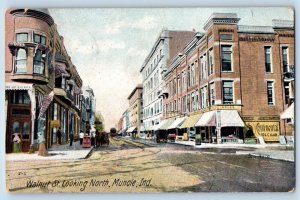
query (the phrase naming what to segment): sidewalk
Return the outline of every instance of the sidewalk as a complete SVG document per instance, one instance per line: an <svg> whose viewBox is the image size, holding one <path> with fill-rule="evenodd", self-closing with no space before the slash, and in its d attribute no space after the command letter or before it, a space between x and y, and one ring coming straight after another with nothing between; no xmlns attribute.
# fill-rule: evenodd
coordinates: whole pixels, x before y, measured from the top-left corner
<svg viewBox="0 0 300 200"><path fill-rule="evenodd" d="M82 147L79 143L79 141L73 143L73 146L69 146L69 144L59 145L52 147L48 149L48 153L49 155L45 157L41 156L38 156L38 152L33 153L35 154L23 153L14 153L6 154L6 160L9 161L18 161L39 160L71 160L84 159L88 157L88 156L91 152L93 148L94 147L88 148L82 148Z"/></svg>

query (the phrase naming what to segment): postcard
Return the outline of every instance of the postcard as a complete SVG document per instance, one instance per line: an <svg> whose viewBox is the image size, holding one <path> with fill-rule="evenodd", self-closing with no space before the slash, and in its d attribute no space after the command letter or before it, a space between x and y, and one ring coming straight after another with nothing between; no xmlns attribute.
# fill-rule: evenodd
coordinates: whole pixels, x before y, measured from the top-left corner
<svg viewBox="0 0 300 200"><path fill-rule="evenodd" d="M241 7L211 8L198 7L192 8L8 8L5 15L5 46L6 188L9 193L127 193L212 192L293 192L295 188L294 116L295 86L295 41L294 10L289 7Z"/></svg>

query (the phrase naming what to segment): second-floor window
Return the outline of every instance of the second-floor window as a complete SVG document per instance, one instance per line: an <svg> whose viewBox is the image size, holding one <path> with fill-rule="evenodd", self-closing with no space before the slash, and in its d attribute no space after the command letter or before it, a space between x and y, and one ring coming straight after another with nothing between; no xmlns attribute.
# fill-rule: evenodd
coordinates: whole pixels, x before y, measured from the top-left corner
<svg viewBox="0 0 300 200"><path fill-rule="evenodd" d="M265 68L267 73L272 73L272 69L271 56L271 47L264 47L265 55Z"/></svg>
<svg viewBox="0 0 300 200"><path fill-rule="evenodd" d="M225 72L232 71L232 47L229 45L222 45L221 48L221 53L222 65L221 63L222 67L222 71Z"/></svg>
<svg viewBox="0 0 300 200"><path fill-rule="evenodd" d="M267 91L268 105L275 105L274 96L274 82L272 81L267 81Z"/></svg>
<svg viewBox="0 0 300 200"><path fill-rule="evenodd" d="M284 90L285 100L285 104L288 104L289 103L290 95L290 82L289 81L285 81L284 84Z"/></svg>
<svg viewBox="0 0 300 200"><path fill-rule="evenodd" d="M37 50L37 51L34 58L34 68L33 70L34 74L42 74L43 76L44 72L45 64L45 59L44 61L43 55L41 50Z"/></svg>
<svg viewBox="0 0 300 200"><path fill-rule="evenodd" d="M222 82L223 84L223 104L233 104L233 81L224 81Z"/></svg>
<svg viewBox="0 0 300 200"><path fill-rule="evenodd" d="M214 83L211 83L210 86L210 104L211 106L215 105L215 87Z"/></svg>
<svg viewBox="0 0 300 200"><path fill-rule="evenodd" d="M208 64L209 68L208 72L209 70L209 75L213 74L214 72L214 66L213 53L213 49L210 49L208 53Z"/></svg>
<svg viewBox="0 0 300 200"><path fill-rule="evenodd" d="M25 49L20 48L19 50L18 48L16 59L16 68L15 72L18 73L27 73L27 53Z"/></svg>

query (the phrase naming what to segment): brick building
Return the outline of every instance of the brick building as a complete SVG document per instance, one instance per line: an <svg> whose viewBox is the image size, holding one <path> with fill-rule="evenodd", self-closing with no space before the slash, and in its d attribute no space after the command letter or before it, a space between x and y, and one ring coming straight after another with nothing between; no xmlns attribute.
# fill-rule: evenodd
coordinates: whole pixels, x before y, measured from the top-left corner
<svg viewBox="0 0 300 200"><path fill-rule="evenodd" d="M45 113L46 124L45 125L45 136L44 141L46 148L59 143L55 134L60 127L62 134L62 143L68 142L68 133L73 132L75 136L79 133L80 123L80 97L82 81L65 48L63 41L63 37L59 35L55 24L47 9L14 9L12 10L7 10L5 17L6 28L5 37L5 82L6 88L5 92L6 108L6 152L12 152L13 140L13 134L18 133L21 140L22 151L36 150L38 141L38 130L42 127L38 127L39 122L38 117L41 110L43 99L49 95L54 93L54 97Z"/></svg>
<svg viewBox="0 0 300 200"><path fill-rule="evenodd" d="M127 131L127 133L130 133L135 136L136 134L140 137L142 122L143 124L142 117L143 112L142 114L143 99L142 101L143 89L142 84L138 84L128 97L129 102L130 118L129 116L130 122L130 127Z"/></svg>
<svg viewBox="0 0 300 200"><path fill-rule="evenodd" d="M183 134L185 132L192 136L196 133L200 135L203 142L221 142L232 141L241 142L246 133L257 137L262 136L266 142L277 142L280 135L292 135L293 129L286 122L280 119L280 115L294 99L293 90L293 80L288 75L292 73L294 68L294 26L293 21L279 20L273 20L273 26L244 26L238 25L239 19L235 13L214 13L207 21L204 26L205 33L197 33L173 59L164 77L166 90L164 105L164 116L169 120L171 125L167 128L169 133Z"/></svg>

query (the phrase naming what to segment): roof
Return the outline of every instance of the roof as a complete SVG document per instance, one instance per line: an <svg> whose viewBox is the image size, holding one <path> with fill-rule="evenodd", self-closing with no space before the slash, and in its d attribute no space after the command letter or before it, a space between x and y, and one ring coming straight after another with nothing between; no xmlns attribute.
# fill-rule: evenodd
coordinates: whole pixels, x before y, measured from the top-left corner
<svg viewBox="0 0 300 200"><path fill-rule="evenodd" d="M138 84L130 94L128 97L128 100L132 97L136 90L140 89L144 89L143 88L142 84Z"/></svg>

